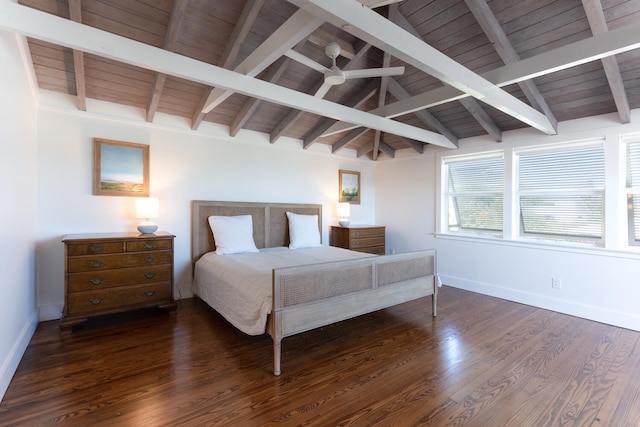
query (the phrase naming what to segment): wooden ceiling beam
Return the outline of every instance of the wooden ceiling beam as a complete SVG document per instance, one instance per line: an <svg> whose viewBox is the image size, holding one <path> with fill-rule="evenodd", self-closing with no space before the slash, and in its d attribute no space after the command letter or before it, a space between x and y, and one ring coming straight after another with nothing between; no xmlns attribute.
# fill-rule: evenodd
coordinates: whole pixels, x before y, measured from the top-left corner
<svg viewBox="0 0 640 427"><path fill-rule="evenodd" d="M458 146L458 138L445 126L426 109L415 111L412 113L425 124L443 135L455 145ZM412 96L394 79L390 77L388 86L389 92L398 100L410 98Z"/></svg>
<svg viewBox="0 0 640 427"><path fill-rule="evenodd" d="M460 102L465 108L492 138L498 142L502 142L502 131L476 99L471 97L460 98Z"/></svg>
<svg viewBox="0 0 640 427"><path fill-rule="evenodd" d="M334 154L347 146L348 144L368 131L370 129L363 127L358 127L350 131L336 142L332 146L332 153Z"/></svg>
<svg viewBox="0 0 640 427"><path fill-rule="evenodd" d="M310 113L334 118L366 127L453 149L451 143L441 135L427 130L396 121L390 120L336 103L321 99L254 78L188 57L171 52L92 27L78 23L15 3L3 1L0 5L0 30L10 31L40 40L74 49L131 65L171 75L176 77L238 93L288 107L301 109Z"/></svg>
<svg viewBox="0 0 640 427"><path fill-rule="evenodd" d="M235 137L239 130L243 127L260 104L261 100L257 98L249 98L243 106L230 127L230 135ZM277 82L289 66L292 59L285 57L283 57L271 65L267 73L264 78L265 81L272 83Z"/></svg>
<svg viewBox="0 0 640 427"><path fill-rule="evenodd" d="M317 125L307 132L303 137L303 148L306 149L310 147L317 139L338 120L326 117L319 121ZM352 108L358 108L366 102L377 93L378 86L375 80L371 80L364 90L360 92L360 97L356 98L353 98L348 102L344 104Z"/></svg>
<svg viewBox="0 0 640 427"><path fill-rule="evenodd" d="M501 87L566 69L620 53L640 48L640 22L622 27L527 58L486 72L481 75L487 80ZM382 108L372 110L368 112L388 118L392 118L427 108L458 100L469 95L451 86L444 86L386 105ZM325 132L323 137L352 129L356 125L340 122L335 124Z"/></svg>
<svg viewBox="0 0 640 427"><path fill-rule="evenodd" d="M174 51L182 22L187 8L188 0L175 0L173 6L167 30L163 44L163 48L169 51ZM146 111L146 122L152 122L158 107L161 96L167 76L163 73L155 73L154 80Z"/></svg>
<svg viewBox="0 0 640 427"><path fill-rule="evenodd" d="M520 61L520 57L509 40L502 27L485 0L465 0L466 4L485 34L491 42L497 53L505 64L510 64ZM557 133L557 119L539 90L533 80L527 80L518 83L518 84L530 103L544 113ZM477 108L482 106L476 102L463 102L463 106L473 105L474 111L477 112ZM493 128L495 124L486 123L481 125L486 129L485 124ZM485 111L481 116L488 117L488 115ZM473 111L469 111L475 118L476 116Z"/></svg>
<svg viewBox="0 0 640 427"><path fill-rule="evenodd" d="M604 70L620 117L621 123L630 123L630 109L623 81L617 60L614 56L609 56L601 59ZM608 32L608 28L600 0L582 0L583 7L585 11L593 34L596 35Z"/></svg>
<svg viewBox="0 0 640 427"><path fill-rule="evenodd" d="M547 134L556 134L555 130L546 116L455 61L372 10L362 7L356 0L288 0L288 1L368 42L391 54L395 57L435 77L459 90L477 98L499 110Z"/></svg>
<svg viewBox="0 0 640 427"><path fill-rule="evenodd" d="M84 70L84 55L82 51L73 48L74 69L77 103L77 108L82 111L86 111L86 80ZM69 5L70 19L75 22L82 23L81 14L81 0L69 0Z"/></svg>
<svg viewBox="0 0 640 427"><path fill-rule="evenodd" d="M396 157L395 156L396 150L394 149L383 141L379 141L379 150L385 153L391 157L392 158Z"/></svg>
<svg viewBox="0 0 640 427"><path fill-rule="evenodd" d="M240 16L238 20L222 55L220 65L223 68L230 69L238 54L241 44L245 39L254 23L265 0L247 0ZM213 88L207 88L195 110L192 115L191 127L194 131L199 127L206 114L203 111L204 106L212 94Z"/></svg>
<svg viewBox="0 0 640 427"><path fill-rule="evenodd" d="M256 76L279 58L288 50L301 41L304 40L325 21L301 9L299 9L281 26L275 31L256 49L243 61L233 71L251 77ZM216 87L211 91L204 104L202 109L202 113L206 114L225 100L235 92L221 87Z"/></svg>

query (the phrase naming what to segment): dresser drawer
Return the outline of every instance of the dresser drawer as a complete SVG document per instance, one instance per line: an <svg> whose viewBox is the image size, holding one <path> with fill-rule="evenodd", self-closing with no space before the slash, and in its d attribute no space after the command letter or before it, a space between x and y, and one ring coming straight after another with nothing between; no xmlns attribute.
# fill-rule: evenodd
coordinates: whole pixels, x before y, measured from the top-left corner
<svg viewBox="0 0 640 427"><path fill-rule="evenodd" d="M125 241L125 248L126 252L139 252L144 251L163 250L167 250L172 249L173 241L170 239L155 239L151 240L145 240Z"/></svg>
<svg viewBox="0 0 640 427"><path fill-rule="evenodd" d="M379 255L384 255L385 253L385 246L374 246L370 247L366 247L358 248L351 249L360 252L369 253Z"/></svg>
<svg viewBox="0 0 640 427"><path fill-rule="evenodd" d="M171 264L173 260L173 252L167 251L159 251L161 252L137 253L115 254L95 256L69 257L67 261L67 272L72 273L88 271L96 271L132 267Z"/></svg>
<svg viewBox="0 0 640 427"><path fill-rule="evenodd" d="M139 267L111 270L104 270L93 272L86 272L71 274L69 275L67 285L67 292L71 293L83 291L96 290L121 286L167 281L171 281L172 269L170 265L164 265L160 266Z"/></svg>
<svg viewBox="0 0 640 427"><path fill-rule="evenodd" d="M119 253L123 253L123 241L117 241L111 242L107 241L95 242L71 243L67 244L67 255L70 256L93 255Z"/></svg>
<svg viewBox="0 0 640 427"><path fill-rule="evenodd" d="M82 313L87 314L136 304L147 303L151 305L157 301L171 298L171 285L169 281L165 283L160 283L137 285L124 288L114 288L92 291L78 292L68 294L68 300L67 313L71 315Z"/></svg>

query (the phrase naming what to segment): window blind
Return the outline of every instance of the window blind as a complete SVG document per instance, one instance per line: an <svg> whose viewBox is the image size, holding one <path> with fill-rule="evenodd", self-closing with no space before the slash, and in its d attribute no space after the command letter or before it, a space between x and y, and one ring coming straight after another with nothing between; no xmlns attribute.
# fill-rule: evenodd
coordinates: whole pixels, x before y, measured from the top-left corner
<svg viewBox="0 0 640 427"><path fill-rule="evenodd" d="M627 198L628 218L629 240L629 245L640 245L640 141L627 143L626 158L626 178Z"/></svg>
<svg viewBox="0 0 640 427"><path fill-rule="evenodd" d="M520 229L522 237L533 237L576 242L592 242L601 243L603 239L604 221L604 190L605 180L604 157L604 144L600 142L548 149L516 152L518 163L518 196L520 212Z"/></svg>

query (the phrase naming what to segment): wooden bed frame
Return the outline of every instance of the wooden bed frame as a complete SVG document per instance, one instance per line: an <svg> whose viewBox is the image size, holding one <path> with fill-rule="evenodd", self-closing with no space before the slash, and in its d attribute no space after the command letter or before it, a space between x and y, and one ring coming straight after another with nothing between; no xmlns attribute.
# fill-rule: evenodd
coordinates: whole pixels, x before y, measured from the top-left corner
<svg viewBox="0 0 640 427"><path fill-rule="evenodd" d="M274 375L281 375L281 341L285 337L430 295L432 296L432 315L436 316L437 299L436 256L435 249L409 253L369 257L360 259L274 269L272 286L273 304L266 329L274 341ZM192 255L193 265L205 253L215 250L215 242L207 221L210 215L253 215L254 240L258 248L288 246L289 236L286 212L311 215L318 215L318 227L322 228L322 205L311 204L258 203L242 202L197 201L193 202L192 243Z"/></svg>

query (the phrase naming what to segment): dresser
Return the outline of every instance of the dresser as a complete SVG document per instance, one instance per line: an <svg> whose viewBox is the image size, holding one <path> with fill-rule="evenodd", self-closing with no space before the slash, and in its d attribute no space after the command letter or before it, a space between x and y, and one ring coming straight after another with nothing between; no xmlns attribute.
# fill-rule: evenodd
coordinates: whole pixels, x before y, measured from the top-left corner
<svg viewBox="0 0 640 427"><path fill-rule="evenodd" d="M73 326L95 316L155 306L175 312L176 303L173 297L173 283L174 235L163 232L146 235L135 233L86 234L67 235L63 238L65 271L64 311L60 323L61 334L69 334Z"/></svg>
<svg viewBox="0 0 640 427"><path fill-rule="evenodd" d="M385 254L385 226L361 225L351 225L349 226L331 226L330 235L330 245L347 249L363 252L381 255Z"/></svg>

